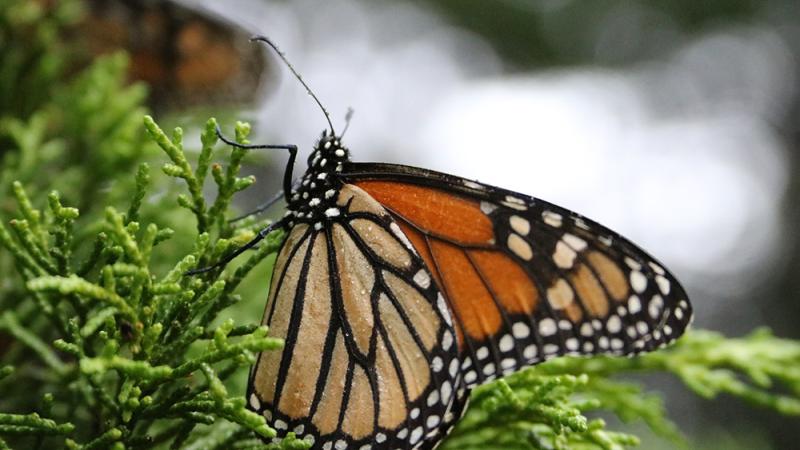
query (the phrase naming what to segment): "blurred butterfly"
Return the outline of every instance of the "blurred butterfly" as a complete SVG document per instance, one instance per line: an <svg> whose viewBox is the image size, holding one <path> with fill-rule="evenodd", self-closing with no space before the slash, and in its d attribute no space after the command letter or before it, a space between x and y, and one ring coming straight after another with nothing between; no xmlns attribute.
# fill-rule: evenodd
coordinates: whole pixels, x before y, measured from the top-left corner
<svg viewBox="0 0 800 450"><path fill-rule="evenodd" d="M681 285L660 263L625 238L580 215L541 200L463 178L414 167L376 163L354 163L323 107L330 126L315 145L306 173L294 184L291 171L298 149L290 145L242 146L247 148L284 148L291 154L283 182L287 214L259 233L258 237L213 267L219 267L277 228L288 232L276 260L264 321L272 335L286 340L284 350L261 353L250 373L247 397L251 409L265 416L281 437L291 431L322 449L434 449L461 415L471 387L560 355L633 355L662 347L683 334L693 312ZM264 37L256 38L274 49L322 108L321 104L274 44Z"/></svg>
<svg viewBox="0 0 800 450"><path fill-rule="evenodd" d="M129 0L124 2L103 0L87 1L87 13L82 22L78 24L87 51L93 56L110 53L123 49L130 55L129 78L146 81L152 93L149 97L150 106L160 110L171 110L193 106L225 105L238 104L249 101L261 82L259 74L271 73L263 54L247 44L248 34L234 23L223 19L204 8L191 2L156 2L145 0ZM38 2L45 4L57 2Z"/></svg>

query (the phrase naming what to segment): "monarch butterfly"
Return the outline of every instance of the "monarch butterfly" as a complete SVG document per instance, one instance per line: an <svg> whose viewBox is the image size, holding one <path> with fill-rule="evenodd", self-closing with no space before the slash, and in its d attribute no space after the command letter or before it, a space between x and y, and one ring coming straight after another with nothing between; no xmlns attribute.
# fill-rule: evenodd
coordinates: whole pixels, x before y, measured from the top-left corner
<svg viewBox="0 0 800 450"><path fill-rule="evenodd" d="M321 103L274 44L261 36L253 38L273 48L325 113L330 129L323 132L308 160L309 168L296 184L291 179L297 148L292 145L244 146L218 136L228 144L250 148L287 149L290 156L282 184L288 213L260 232L257 238L205 271L223 265L278 227L288 232L276 260L264 320L272 335L285 339L284 350L261 353L250 372L247 393L250 409L264 415L281 437L290 431L321 449L431 449L437 445L463 411L471 388L495 378L560 355L633 355L664 346L679 337L691 321L692 310L683 287L661 264L622 236L582 216L536 198L443 173L399 165L353 162Z"/></svg>

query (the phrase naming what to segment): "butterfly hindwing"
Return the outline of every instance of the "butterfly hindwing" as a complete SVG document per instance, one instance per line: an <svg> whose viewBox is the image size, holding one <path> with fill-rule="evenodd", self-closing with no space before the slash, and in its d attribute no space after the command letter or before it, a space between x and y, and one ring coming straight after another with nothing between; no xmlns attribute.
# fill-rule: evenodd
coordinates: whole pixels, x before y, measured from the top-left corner
<svg viewBox="0 0 800 450"><path fill-rule="evenodd" d="M425 261L445 297L454 317L462 359L462 374L469 387L522 367L564 354L608 354L631 355L669 343L683 333L691 318L691 309L685 293L677 280L649 255L624 238L591 220L541 200L449 175L404 166L349 163L344 176L371 195L389 211Z"/></svg>
<svg viewBox="0 0 800 450"><path fill-rule="evenodd" d="M465 394L450 313L424 262L407 240L391 216L373 199L356 187L344 185L338 193L339 216L320 227L298 224L292 227L276 261L274 279L263 323L269 325L271 335L285 339L283 351L262 352L251 375L249 393L251 407L268 418L281 435L291 431L316 443L314 448L334 448L383 443L391 448L431 448L462 409Z"/></svg>

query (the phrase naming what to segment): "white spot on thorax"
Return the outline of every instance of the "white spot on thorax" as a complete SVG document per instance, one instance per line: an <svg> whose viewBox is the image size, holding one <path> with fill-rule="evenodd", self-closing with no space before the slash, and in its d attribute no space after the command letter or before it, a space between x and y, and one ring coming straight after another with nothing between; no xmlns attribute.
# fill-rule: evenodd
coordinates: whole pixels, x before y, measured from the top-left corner
<svg viewBox="0 0 800 450"><path fill-rule="evenodd" d="M328 208L325 212L325 216L330 217L336 217L340 215L340 211L338 208L332 207L333 208Z"/></svg>

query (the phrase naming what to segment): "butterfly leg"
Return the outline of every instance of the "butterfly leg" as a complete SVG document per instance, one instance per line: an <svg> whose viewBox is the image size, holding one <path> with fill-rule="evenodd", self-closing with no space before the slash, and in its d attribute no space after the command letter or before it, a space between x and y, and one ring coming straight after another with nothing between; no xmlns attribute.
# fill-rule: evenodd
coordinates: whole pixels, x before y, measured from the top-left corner
<svg viewBox="0 0 800 450"><path fill-rule="evenodd" d="M215 269L224 267L226 265L232 260L247 250L253 247L273 231L279 228L285 227L288 222L288 217L285 217L269 225L258 232L257 236L246 244L227 255L219 261L209 266L201 268L190 270L184 273L184 275L195 275L208 272Z"/></svg>
<svg viewBox="0 0 800 450"><path fill-rule="evenodd" d="M297 146L289 144L261 145L247 145L236 142L225 137L222 133L218 125L216 128L216 133L220 140L231 146L243 149L284 149L289 151L290 155L284 174L283 185L283 195L287 202L288 202L292 194L292 187L293 169L297 154Z"/></svg>
<svg viewBox="0 0 800 450"><path fill-rule="evenodd" d="M267 210L283 198L284 194L283 190L277 192L274 196L265 202L258 206L257 206L255 210L249 212L229 220L228 222L231 223L236 222L251 216L259 214Z"/></svg>

